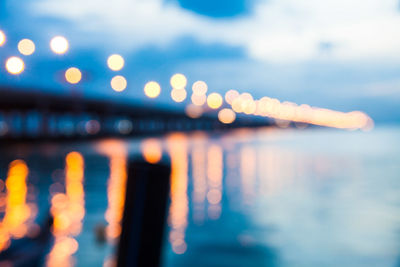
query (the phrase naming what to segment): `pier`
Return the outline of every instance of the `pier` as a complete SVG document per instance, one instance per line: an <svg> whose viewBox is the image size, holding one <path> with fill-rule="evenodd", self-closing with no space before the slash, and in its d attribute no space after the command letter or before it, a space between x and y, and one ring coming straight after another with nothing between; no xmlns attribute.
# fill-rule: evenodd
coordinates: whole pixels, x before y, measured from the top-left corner
<svg viewBox="0 0 400 267"><path fill-rule="evenodd" d="M220 130L242 127L254 127L271 125L270 120L265 118L259 119L244 118L235 120L232 124L225 124L219 121L216 112L204 113L200 118L190 118L183 109L170 109L166 107L158 107L137 102L132 103L93 99L76 96L68 96L51 94L12 88L0 88L0 140L61 140L84 139L107 137L115 137L147 135L158 135L173 131Z"/></svg>

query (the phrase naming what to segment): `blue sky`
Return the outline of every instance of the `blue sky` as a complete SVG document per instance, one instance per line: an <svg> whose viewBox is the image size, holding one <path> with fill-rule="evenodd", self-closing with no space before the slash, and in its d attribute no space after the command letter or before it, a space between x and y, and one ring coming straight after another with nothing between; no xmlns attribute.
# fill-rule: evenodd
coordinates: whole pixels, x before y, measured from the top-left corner
<svg viewBox="0 0 400 267"><path fill-rule="evenodd" d="M19 55L16 46L20 39L29 38L35 41L38 50L31 56L25 57L26 71L18 76L10 76L5 72L3 62L0 68L0 84L27 87L64 94L77 91L88 97L112 97L116 99L134 101L144 100L143 85L150 80L159 81L162 87L162 93L158 101L169 104L169 77L176 72L185 73L190 83L201 79L208 83L210 91L223 93L230 89L251 93L256 97L271 96L279 99L345 111L360 109L366 112L379 122L400 120L400 34L400 19L399 4L397 0L271 0L267 1L257 0L196 1L192 0L118 0L111 1L49 0L14 1L7 0L0 2L0 28L8 35L7 43L0 48L0 61L4 62L10 55ZM107 69L106 60L111 53L118 53L124 56L126 64L121 73L128 79L128 89L121 93L112 92L108 82L115 73ZM58 56L51 53L48 47L49 39L55 35L64 35L70 42L70 49L66 55ZM70 66L76 66L83 71L84 79L78 86L70 86L62 80L63 71Z"/></svg>

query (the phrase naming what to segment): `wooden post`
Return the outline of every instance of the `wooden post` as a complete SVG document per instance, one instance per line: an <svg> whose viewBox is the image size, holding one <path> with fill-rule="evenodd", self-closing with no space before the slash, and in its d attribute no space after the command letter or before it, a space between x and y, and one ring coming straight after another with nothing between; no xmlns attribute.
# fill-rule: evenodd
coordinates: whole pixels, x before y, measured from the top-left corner
<svg viewBox="0 0 400 267"><path fill-rule="evenodd" d="M122 229L118 251L117 267L133 266L160 266L162 244L166 220L167 203L169 198L170 180L170 175L171 171L170 164L161 163L153 164L148 163L143 160L135 160L128 163L128 175L126 191L125 205L122 224Z"/></svg>

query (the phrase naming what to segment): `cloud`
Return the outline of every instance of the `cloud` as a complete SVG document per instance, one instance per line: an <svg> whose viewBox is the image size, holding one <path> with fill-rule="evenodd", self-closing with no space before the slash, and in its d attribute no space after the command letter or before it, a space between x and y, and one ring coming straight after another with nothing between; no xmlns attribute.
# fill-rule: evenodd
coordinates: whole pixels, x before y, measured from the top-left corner
<svg viewBox="0 0 400 267"><path fill-rule="evenodd" d="M389 98L400 100L400 80L398 79L392 79L394 80L377 82L366 85L364 89L364 94L365 94L372 97L391 97Z"/></svg>
<svg viewBox="0 0 400 267"><path fill-rule="evenodd" d="M324 0L270 0L266 2L256 1L251 11L244 16L220 17L205 16L166 0L116 0L112 1L76 0L36 0L31 2L22 13L13 10L16 21L9 25L23 30L35 37L37 42L45 42L54 34L65 34L70 40L71 50L62 62L56 62L46 47L37 46L42 57L29 59L41 62L26 62L27 66L39 66L26 72L21 80L24 84L52 88L60 86L59 74L54 74L55 70L61 71L68 65L75 65L85 71L85 80L81 88L85 93L96 97L102 94L112 97L113 93L109 88L109 80L113 74L106 71L105 60L110 53L120 53L126 58L126 67L121 72L128 80L129 88L126 92L127 99L143 99L142 86L150 79L159 81L163 88L159 101L165 103L169 102L169 76L176 72L184 72L190 83L201 78L207 82L211 91L223 93L232 88L253 93L255 97L269 96L284 100L347 111L358 108L382 116L395 117L399 99L398 84L398 66L400 62L400 36L397 31L400 26L397 0ZM3 74L2 83L14 82Z"/></svg>
<svg viewBox="0 0 400 267"><path fill-rule="evenodd" d="M218 59L218 60L243 58L243 50L239 47L231 47L222 45L218 43L206 44L202 44L198 42L192 36L186 36L177 39L167 47L162 49L153 45L146 46L146 47L135 52L133 57L127 59L141 66L149 66L153 68L156 65L161 63L165 64L169 62L175 64L186 61L201 60Z"/></svg>
<svg viewBox="0 0 400 267"><path fill-rule="evenodd" d="M166 0L169 2L177 2L181 7L192 11L202 15L208 16L214 18L226 18L238 16L245 15L249 13L254 0L217 0L219 1L211 0L204 0L200 1L194 0Z"/></svg>
<svg viewBox="0 0 400 267"><path fill-rule="evenodd" d="M116 0L112 1L78 0L44 0L32 2L32 9L38 16L52 16L68 19L78 28L90 33L97 32L103 39L92 40L100 46L106 43L119 49L134 50L148 45L167 46L182 36L192 36L204 43L219 43L231 46L242 46L249 57L259 60L274 62L293 62L319 59L326 60L375 60L400 61L400 36L398 32L400 25L400 17L397 0L325 0L272 0L265 2L257 2L251 15L228 20L206 17L162 0ZM321 53L320 43L332 43L330 53ZM85 42L92 42L89 40L81 40Z"/></svg>

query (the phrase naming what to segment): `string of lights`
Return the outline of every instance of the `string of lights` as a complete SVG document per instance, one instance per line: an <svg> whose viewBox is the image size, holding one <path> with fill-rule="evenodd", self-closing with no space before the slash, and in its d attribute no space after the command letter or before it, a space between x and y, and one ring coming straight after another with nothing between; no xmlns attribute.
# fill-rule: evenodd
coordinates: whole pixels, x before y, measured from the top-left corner
<svg viewBox="0 0 400 267"><path fill-rule="evenodd" d="M208 93L208 85L203 81L197 81L192 84L192 92L190 98L190 102L186 106L185 111L188 116L192 118L200 118L205 111L210 112L218 112L218 120L225 124L229 124L235 121L237 114L252 116L268 117L274 119L279 127L287 127L292 121L301 128L309 124L328 127L344 129L356 129L369 130L373 128L374 122L368 115L360 111L342 112L323 108L313 107L306 104L297 105L296 103L288 102L281 102L277 99L264 96L259 99L255 99L251 94L246 92L242 93L232 89L227 91L224 95L214 92ZM183 103L188 97L188 93L186 89L188 84L186 76L180 73L176 73L170 77L170 84L172 88L170 92L171 99L177 103ZM5 67L8 72L13 75L19 75L25 70L25 64L23 60L20 56L10 56L5 63ZM56 54L61 55L67 53L70 47L67 39L62 36L55 36L49 41L50 49ZM118 54L111 54L107 60L107 65L110 70L117 73L123 69L125 62L124 58ZM157 81L149 81L144 86L143 90L145 95L151 99L156 99L160 94L162 89L160 85ZM64 73L65 81L71 84L79 84L82 80L82 72L76 67L70 67ZM18 50L22 56L29 56L35 53L35 44L32 40L26 39L22 39L18 44ZM117 92L123 92L127 87L128 83L125 77L119 74L116 74L110 81L111 88ZM7 38L4 32L0 30L0 47L6 43Z"/></svg>

